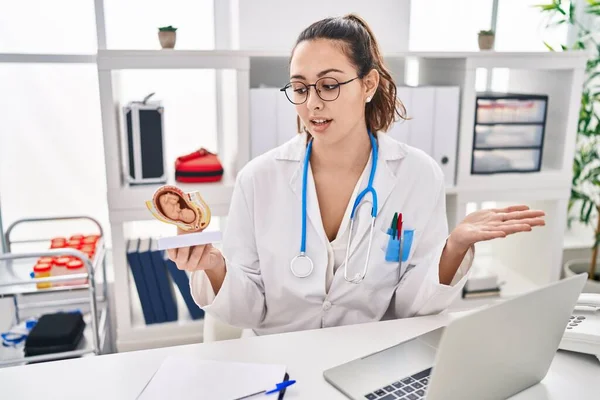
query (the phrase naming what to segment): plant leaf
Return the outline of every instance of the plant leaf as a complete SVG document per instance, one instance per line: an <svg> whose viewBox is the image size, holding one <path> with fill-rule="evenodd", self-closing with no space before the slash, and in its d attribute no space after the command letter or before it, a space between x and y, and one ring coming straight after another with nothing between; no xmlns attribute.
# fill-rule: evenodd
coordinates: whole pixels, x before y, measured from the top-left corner
<svg viewBox="0 0 600 400"><path fill-rule="evenodd" d="M548 49L551 51L556 51L545 41L543 42L544 44L547 48Z"/></svg>

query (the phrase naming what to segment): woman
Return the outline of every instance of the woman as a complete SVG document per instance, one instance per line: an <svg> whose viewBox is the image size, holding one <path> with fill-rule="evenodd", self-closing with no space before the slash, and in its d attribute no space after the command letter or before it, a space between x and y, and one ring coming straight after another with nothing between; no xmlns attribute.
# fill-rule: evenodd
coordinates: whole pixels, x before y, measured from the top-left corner
<svg viewBox="0 0 600 400"><path fill-rule="evenodd" d="M254 159L238 174L223 242L223 254L210 245L169 251L169 256L180 269L192 271L191 290L196 303L209 314L230 325L252 329L256 335L424 315L443 311L462 292L472 260L475 243L525 231L544 224L543 213L523 206L481 211L471 214L448 235L443 175L437 163L425 153L384 135L397 113L404 118L404 109L396 98L396 85L385 66L376 41L367 24L354 14L340 18L329 18L316 22L300 34L290 60L290 83L282 90L294 106L306 131L281 146ZM386 261L390 225L397 212L402 213L403 228L415 230L406 262ZM350 218L355 200L371 179L377 197L376 218L371 232L372 192L366 194L357 210L350 240ZM290 262L305 248L307 257L298 257L292 269Z"/></svg>

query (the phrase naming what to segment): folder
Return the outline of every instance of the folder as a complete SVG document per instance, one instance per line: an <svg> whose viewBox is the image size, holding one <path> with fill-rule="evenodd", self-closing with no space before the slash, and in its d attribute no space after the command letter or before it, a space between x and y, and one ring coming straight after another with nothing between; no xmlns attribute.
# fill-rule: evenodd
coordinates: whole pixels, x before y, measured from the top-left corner
<svg viewBox="0 0 600 400"><path fill-rule="evenodd" d="M277 97L278 90L271 88L254 88L250 90L250 137L251 157L253 158L277 146L277 122L276 118L277 110Z"/></svg>
<svg viewBox="0 0 600 400"><path fill-rule="evenodd" d="M145 280L145 272L141 262L140 262L138 250L139 248L139 239L132 239L127 241L126 257L131 271L138 294L144 318L146 324L152 324L156 322L156 319L152 305L150 301L150 295Z"/></svg>
<svg viewBox="0 0 600 400"><path fill-rule="evenodd" d="M412 117L409 136L407 144L422 150L429 155L432 155L433 145L433 129L434 111L435 87L424 86L426 87L415 87L411 89L411 99Z"/></svg>
<svg viewBox="0 0 600 400"><path fill-rule="evenodd" d="M387 133L389 135L395 139L403 143L408 143L410 132L411 122L413 121L407 120L403 120L396 116L399 119L393 123ZM411 99L412 97L412 88L408 86L398 86L397 89L397 98L401 101L405 108L407 112L407 116L411 117L413 112Z"/></svg>
<svg viewBox="0 0 600 400"><path fill-rule="evenodd" d="M149 299L155 318L156 323L166 322L166 314L159 290L158 284L152 262L152 258L150 248L151 239L141 239L139 242L138 254L139 260L142 266L144 274L144 280L148 289Z"/></svg>
<svg viewBox="0 0 600 400"><path fill-rule="evenodd" d="M276 91L276 97L277 109L276 113L277 123L276 130L277 128L277 146L282 145L294 137L298 133L297 114L295 106L287 98L285 94L277 89L273 89Z"/></svg>
<svg viewBox="0 0 600 400"><path fill-rule="evenodd" d="M164 252L157 249L157 240L152 238L150 245L150 251L152 266L157 283L160 296L166 316L165 322L177 321L178 317L178 312L176 299L173 286L168 273L166 265L164 262Z"/></svg>
<svg viewBox="0 0 600 400"><path fill-rule="evenodd" d="M447 187L451 187L455 185L455 181L457 161L457 152L460 93L459 87L453 86L435 88L435 99L433 125L433 149L432 156L439 164L444 174L445 183Z"/></svg>
<svg viewBox="0 0 600 400"><path fill-rule="evenodd" d="M166 257L164 253L163 259L166 266L173 281L178 288L183 298L192 319L196 320L204 317L204 311L196 304L191 295L190 289L189 278L186 271L178 269L175 263Z"/></svg>

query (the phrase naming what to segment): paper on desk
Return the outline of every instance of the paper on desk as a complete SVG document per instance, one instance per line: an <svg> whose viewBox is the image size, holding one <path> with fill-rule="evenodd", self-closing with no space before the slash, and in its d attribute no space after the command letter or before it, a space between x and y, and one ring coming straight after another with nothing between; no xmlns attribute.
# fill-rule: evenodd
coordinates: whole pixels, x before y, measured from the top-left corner
<svg viewBox="0 0 600 400"><path fill-rule="evenodd" d="M275 385L283 380L286 370L285 365L271 364L258 364L202 360L192 356L170 356L165 359L148 384L138 398L139 400L166 399L176 399L181 400L192 399L231 400L265 390L274 389Z"/></svg>

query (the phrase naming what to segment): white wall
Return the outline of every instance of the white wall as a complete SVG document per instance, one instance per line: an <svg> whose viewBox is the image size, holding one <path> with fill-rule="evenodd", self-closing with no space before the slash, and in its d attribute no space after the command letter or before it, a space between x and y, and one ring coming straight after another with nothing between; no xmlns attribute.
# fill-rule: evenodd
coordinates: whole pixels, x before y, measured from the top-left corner
<svg viewBox="0 0 600 400"><path fill-rule="evenodd" d="M234 0L233 7L238 19L239 27L238 38L233 38L234 48L245 50L263 50L287 52L291 50L300 32L312 23L320 19L331 16L341 16L347 13L354 12L364 18L371 27L378 40L383 52L393 52L404 51L408 49L410 10L410 0L379 0L375 3L363 0L305 0L300 3L278 0ZM234 47L237 41L240 47Z"/></svg>

